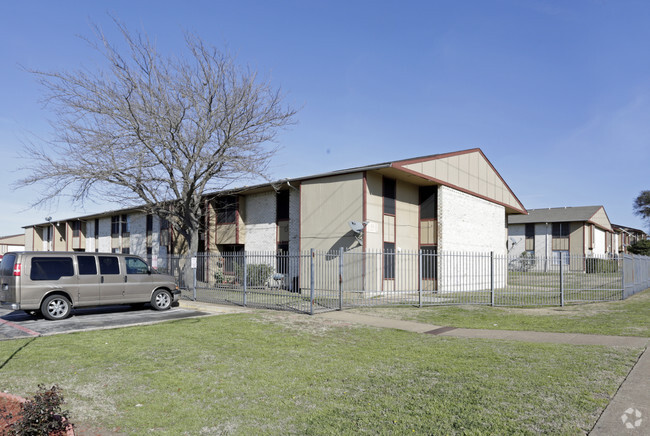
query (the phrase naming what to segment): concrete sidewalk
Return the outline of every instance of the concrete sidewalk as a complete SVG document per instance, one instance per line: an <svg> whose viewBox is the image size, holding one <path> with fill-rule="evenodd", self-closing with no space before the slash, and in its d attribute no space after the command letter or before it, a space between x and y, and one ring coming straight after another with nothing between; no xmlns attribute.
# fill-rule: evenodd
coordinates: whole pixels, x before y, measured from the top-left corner
<svg viewBox="0 0 650 436"><path fill-rule="evenodd" d="M316 317L343 322L383 328L389 328L434 335L455 337L506 340L547 343L645 348L636 364L625 379L589 434L594 436L622 434L637 435L650 435L650 352L647 348L650 338L609 336L603 335L559 333L473 329L446 327L409 321L390 319L345 311L339 311L319 314Z"/></svg>
<svg viewBox="0 0 650 436"><path fill-rule="evenodd" d="M442 336L470 338L510 340L543 343L552 343L582 345L596 345L634 347L642 348L648 345L650 338L613 336L585 334L518 331L483 329L473 329L446 327L429 324L385 318L346 311L337 311L314 315L318 317L345 322L384 328L390 328L420 333L425 333Z"/></svg>

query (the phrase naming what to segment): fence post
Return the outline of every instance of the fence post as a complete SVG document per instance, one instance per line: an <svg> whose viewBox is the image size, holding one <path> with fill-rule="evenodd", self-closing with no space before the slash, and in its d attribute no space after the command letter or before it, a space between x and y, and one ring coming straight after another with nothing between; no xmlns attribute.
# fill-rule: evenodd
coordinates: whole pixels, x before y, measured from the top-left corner
<svg viewBox="0 0 650 436"><path fill-rule="evenodd" d="M562 252L560 252L560 306L564 307L564 256L562 256Z"/></svg>
<svg viewBox="0 0 650 436"><path fill-rule="evenodd" d="M626 279L625 281L626 267L625 256L623 253L620 257L621 271L621 287L622 291L621 296L621 300L627 299L626 298L626 291L625 287Z"/></svg>
<svg viewBox="0 0 650 436"><path fill-rule="evenodd" d="M196 263L193 268L193 301L197 301L197 290L196 292L197 284L197 275L198 261L198 257L196 253L195 252L194 257Z"/></svg>
<svg viewBox="0 0 650 436"><path fill-rule="evenodd" d="M315 261L315 250L312 248L310 251L310 289L310 315L313 315L314 311L314 299L315 283L315 279L314 275L315 267L314 263Z"/></svg>
<svg viewBox="0 0 650 436"><path fill-rule="evenodd" d="M492 250L490 253L490 288L491 302L491 306L495 305L494 284L494 253Z"/></svg>
<svg viewBox="0 0 650 436"><path fill-rule="evenodd" d="M418 284L418 294L419 308L422 308L423 304L422 300L422 296L423 288L422 290L423 276L423 264L422 251L421 248L418 252L419 271Z"/></svg>
<svg viewBox="0 0 650 436"><path fill-rule="evenodd" d="M339 253L339 310L342 310L343 306L343 294L342 296L343 288L343 273L344 261L343 263L344 248L340 246Z"/></svg>
<svg viewBox="0 0 650 436"><path fill-rule="evenodd" d="M247 305L247 253L245 250L243 253L243 304L245 308Z"/></svg>

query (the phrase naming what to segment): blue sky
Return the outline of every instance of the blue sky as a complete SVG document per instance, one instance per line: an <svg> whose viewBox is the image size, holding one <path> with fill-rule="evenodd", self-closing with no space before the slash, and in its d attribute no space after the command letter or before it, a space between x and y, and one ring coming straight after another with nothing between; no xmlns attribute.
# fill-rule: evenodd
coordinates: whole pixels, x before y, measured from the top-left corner
<svg viewBox="0 0 650 436"><path fill-rule="evenodd" d="M160 52L177 53L183 48L183 31L193 32L211 44L235 53L240 63L251 66L286 92L288 102L300 109L296 124L277 137L281 148L271 164L272 178L296 177L362 165L480 147L526 208L603 205L613 223L648 229L632 211L632 203L641 190L650 189L650 1L570 1L501 0L461 1L116 1L41 1L1 2L0 11L0 151L2 158L0 235L21 233L21 226L43 221L46 215L59 219L122 207L114 204L88 203L84 209L62 202L43 210L28 207L38 194L37 188L15 190L9 185L20 176L21 160L16 156L29 132L45 139L51 132L47 122L52 113L40 101L43 90L20 66L45 70L95 68L101 65L97 57L78 36L91 36L90 22L98 23L108 35L118 37L107 13L112 13L132 29L143 30L155 39Z"/></svg>

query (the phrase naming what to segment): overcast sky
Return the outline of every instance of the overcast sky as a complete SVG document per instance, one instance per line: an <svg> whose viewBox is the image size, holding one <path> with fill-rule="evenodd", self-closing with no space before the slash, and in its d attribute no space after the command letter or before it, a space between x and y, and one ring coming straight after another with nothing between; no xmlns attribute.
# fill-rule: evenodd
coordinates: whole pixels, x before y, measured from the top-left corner
<svg viewBox="0 0 650 436"><path fill-rule="evenodd" d="M16 190L10 186L20 175L21 161L16 155L28 134L46 138L52 133L47 122L52 112L40 102L43 90L21 66L46 70L98 68L103 65L79 36L91 37L90 23L97 23L117 41L116 30L107 12L115 15L130 28L147 32L162 53L174 54L183 50L183 33L189 30L213 45L235 53L240 63L254 68L286 92L289 103L300 108L296 124L278 137L281 149L272 162L272 178L296 177L357 166L480 147L526 208L603 205L613 223L648 229L631 208L639 191L650 189L650 1L581 1L489 0L471 1L165 1L3 1L0 6L0 153L2 157L0 209L0 236L21 233L22 226L42 222L51 215L55 220L123 207L115 204L89 204L83 209L63 201L47 209L30 209L38 188Z"/></svg>

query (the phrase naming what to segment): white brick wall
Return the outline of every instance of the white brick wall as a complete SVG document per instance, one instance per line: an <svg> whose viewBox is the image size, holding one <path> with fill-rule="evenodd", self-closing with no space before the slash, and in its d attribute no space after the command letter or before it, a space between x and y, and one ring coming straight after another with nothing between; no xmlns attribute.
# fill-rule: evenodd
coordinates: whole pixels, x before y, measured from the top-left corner
<svg viewBox="0 0 650 436"><path fill-rule="evenodd" d="M497 254L506 254L506 222L505 207L496 204L445 186L439 186L439 250L448 251L477 252L493 252Z"/></svg>
<svg viewBox="0 0 650 436"><path fill-rule="evenodd" d="M97 246L99 252L111 252L111 220L110 216L105 218L99 218L99 233L98 248Z"/></svg>
<svg viewBox="0 0 650 436"><path fill-rule="evenodd" d="M246 206L246 251L259 251L274 252L277 246L276 239L277 235L276 214L276 195L274 191L264 193L245 196Z"/></svg>
<svg viewBox="0 0 650 436"><path fill-rule="evenodd" d="M490 253L501 256L506 254L506 238L507 234L505 208L504 207L444 186L440 186L438 198L439 228L439 252ZM438 286L439 292L457 292L490 289L490 271L484 262L479 262L459 255L458 257L440 257L438 267L439 275ZM496 287L504 286L507 275L507 264L503 261L495 262L496 278L494 283ZM468 267L468 262L472 262L472 267Z"/></svg>
<svg viewBox="0 0 650 436"><path fill-rule="evenodd" d="M508 254L511 256L518 256L525 251L525 224L513 224L508 226Z"/></svg>
<svg viewBox="0 0 650 436"><path fill-rule="evenodd" d="M86 243L85 250L87 252L95 252L95 241L94 237L95 231L94 232L95 226L95 221L96 220L92 219L86 222L86 240L85 245Z"/></svg>
<svg viewBox="0 0 650 436"><path fill-rule="evenodd" d="M130 226L130 253L146 258L146 214L139 213L137 214L129 214Z"/></svg>

